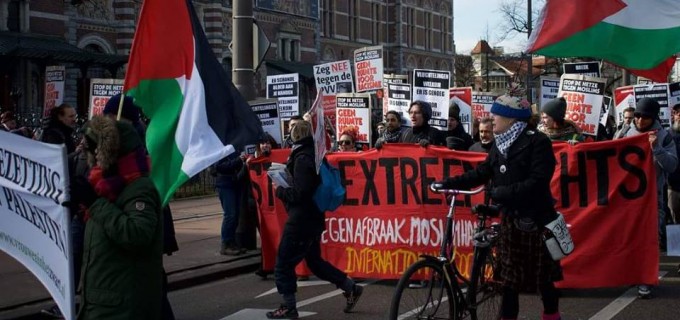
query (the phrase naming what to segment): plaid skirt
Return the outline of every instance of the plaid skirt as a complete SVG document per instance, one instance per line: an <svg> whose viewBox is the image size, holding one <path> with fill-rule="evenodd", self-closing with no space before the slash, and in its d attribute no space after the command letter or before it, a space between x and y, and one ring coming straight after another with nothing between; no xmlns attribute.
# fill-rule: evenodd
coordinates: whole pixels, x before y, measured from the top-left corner
<svg viewBox="0 0 680 320"><path fill-rule="evenodd" d="M542 237L543 228L539 227L537 231L529 232L521 231L515 227L512 217L504 216L501 223L501 233L497 247L497 253L499 257L499 265L496 273L503 284L521 292L531 293L536 292L540 284L558 281L563 279L562 271L559 262L553 260L544 244Z"/></svg>

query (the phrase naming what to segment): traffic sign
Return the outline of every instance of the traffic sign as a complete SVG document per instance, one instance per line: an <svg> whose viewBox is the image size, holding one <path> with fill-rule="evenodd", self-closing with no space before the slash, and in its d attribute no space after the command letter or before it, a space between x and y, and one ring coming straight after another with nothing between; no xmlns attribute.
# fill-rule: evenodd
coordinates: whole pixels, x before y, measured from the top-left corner
<svg viewBox="0 0 680 320"><path fill-rule="evenodd" d="M253 69L255 73L263 61L271 45L271 43L262 29L258 26L256 21L253 21L253 60ZM229 50L233 53L233 39L228 46Z"/></svg>

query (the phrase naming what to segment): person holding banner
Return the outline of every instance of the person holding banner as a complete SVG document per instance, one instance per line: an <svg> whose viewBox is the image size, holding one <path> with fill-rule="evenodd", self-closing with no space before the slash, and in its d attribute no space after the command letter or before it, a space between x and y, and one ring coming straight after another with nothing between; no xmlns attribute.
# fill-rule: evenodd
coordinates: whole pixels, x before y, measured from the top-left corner
<svg viewBox="0 0 680 320"><path fill-rule="evenodd" d="M408 112L413 126L402 131L399 142L404 143L417 143L424 147L430 145L445 146L444 136L441 131L429 125L428 121L432 118L432 110L431 105L427 102L418 100L411 103Z"/></svg>
<svg viewBox="0 0 680 320"><path fill-rule="evenodd" d="M540 291L543 302L543 320L560 320L559 305L559 293L553 283L563 279L562 272L559 262L552 259L545 246L542 238L544 225L556 218L557 214L550 188L550 182L555 170L556 162L550 139L527 123L532 115L529 103L522 98L503 94L493 104L491 110L493 117L495 142L486 159L475 168L458 176L446 178L440 182L445 188L466 190L487 183L487 192L494 203L500 207L502 213L501 232L498 248L499 264L495 274L503 285L503 294L501 310L502 319L517 319L519 311L519 291L529 292Z"/></svg>
<svg viewBox="0 0 680 320"><path fill-rule="evenodd" d="M154 184L149 177L150 161L143 144L134 128L128 123L113 120L105 116L95 116L85 125L84 132L86 142L85 149L92 166L88 180L80 179L74 182L79 185L80 192L71 194L73 202L85 203L87 207L82 278L82 304L78 319L160 319L162 295L162 259L163 247L160 197Z"/></svg>
<svg viewBox="0 0 680 320"><path fill-rule="evenodd" d="M659 118L660 105L657 101L645 97L638 101L635 108L633 125L626 134L627 137L643 134L648 134L655 164L657 195L658 229L658 237L660 249L665 250L666 239L665 234L666 218L664 198L664 187L667 177L670 173L674 172L678 164L678 160L675 143L670 133L662 127ZM650 286L644 284L638 286L638 293L641 298L646 299L651 298L651 290Z"/></svg>
<svg viewBox="0 0 680 320"><path fill-rule="evenodd" d="M549 100L541 109L541 122L538 126L538 130L545 134L553 141L565 141L572 145L585 141L584 140L580 127L570 120L565 119L565 115L567 106L566 100L562 97Z"/></svg>
<svg viewBox="0 0 680 320"><path fill-rule="evenodd" d="M32 132L29 128L25 127L17 128L17 124L16 119L13 112L9 111L5 111L0 116L0 130L9 132L21 135L28 138L32 137Z"/></svg>
<svg viewBox="0 0 680 320"><path fill-rule="evenodd" d="M398 143L399 141L402 130L402 119L400 113L394 110L389 110L385 115L385 121L386 127L382 134L380 135L375 144L375 149L381 149L384 143Z"/></svg>
<svg viewBox="0 0 680 320"><path fill-rule="evenodd" d="M322 279L330 282L343 290L346 301L344 312L350 312L356 304L363 291L363 287L359 286L343 272L324 260L321 256L321 235L325 228L325 213L319 210L312 198L321 181L316 169L314 143L311 123L304 121L292 127L290 136L294 144L286 166L288 171L292 176L292 186L285 188L277 185L273 185L276 197L282 200L288 214L279 245L275 268L275 280L278 292L283 296L283 302L280 307L266 314L269 319L295 319L299 316L296 307L296 295L297 287L296 282L295 267L304 259L312 273Z"/></svg>

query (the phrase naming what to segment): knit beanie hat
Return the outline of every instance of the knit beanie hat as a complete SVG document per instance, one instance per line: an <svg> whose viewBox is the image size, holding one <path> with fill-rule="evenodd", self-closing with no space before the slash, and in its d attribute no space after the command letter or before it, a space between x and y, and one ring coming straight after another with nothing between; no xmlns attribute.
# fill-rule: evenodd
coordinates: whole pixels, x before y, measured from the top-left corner
<svg viewBox="0 0 680 320"><path fill-rule="evenodd" d="M132 97L125 96L122 107L121 117L126 119L134 123L138 122L140 119L140 112L139 108L134 103ZM106 104L102 114L110 114L117 115L121 97L121 94L118 94L111 97Z"/></svg>
<svg viewBox="0 0 680 320"><path fill-rule="evenodd" d="M564 119L567 105L566 101L563 97L559 97L551 100L546 103L541 109L541 111L549 116L555 120L560 120Z"/></svg>
<svg viewBox="0 0 680 320"><path fill-rule="evenodd" d="M659 114L660 106L657 101L647 97L641 99L636 103L636 107L634 113L635 116L643 116L652 118L656 118Z"/></svg>
<svg viewBox="0 0 680 320"><path fill-rule="evenodd" d="M452 101L450 102L449 113L449 117L453 117L454 118L458 121L460 122L460 108L457 103L456 103Z"/></svg>
<svg viewBox="0 0 680 320"><path fill-rule="evenodd" d="M426 123L431 119L432 115L432 110L431 105L427 102L419 100L412 102L410 107L409 108L409 113L414 105L418 105L420 106L420 110L423 116L424 120L425 124Z"/></svg>
<svg viewBox="0 0 680 320"><path fill-rule="evenodd" d="M532 116L530 105L527 100L522 97L516 96L512 96L508 94L505 94L498 97L493 104L491 108L491 113L502 116L507 118L524 119L528 119Z"/></svg>

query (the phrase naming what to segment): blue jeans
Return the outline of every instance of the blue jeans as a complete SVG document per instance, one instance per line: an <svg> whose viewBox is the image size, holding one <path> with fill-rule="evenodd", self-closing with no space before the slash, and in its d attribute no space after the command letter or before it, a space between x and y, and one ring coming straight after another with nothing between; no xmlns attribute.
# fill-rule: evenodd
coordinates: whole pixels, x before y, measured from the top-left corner
<svg viewBox="0 0 680 320"><path fill-rule="evenodd" d="M235 183L233 185L225 186L218 186L217 189L223 212L223 218L221 230L221 238L223 244L231 244L235 243L235 235L238 225L240 205L240 190Z"/></svg>
<svg viewBox="0 0 680 320"><path fill-rule="evenodd" d="M320 235L312 236L292 234L285 227L283 233L279 246L275 269L275 280L278 292L283 295L296 293L297 287L295 271L295 266L305 258L308 267L312 273L321 279L333 283L340 288L347 278L346 274L329 263L321 257L320 242Z"/></svg>

